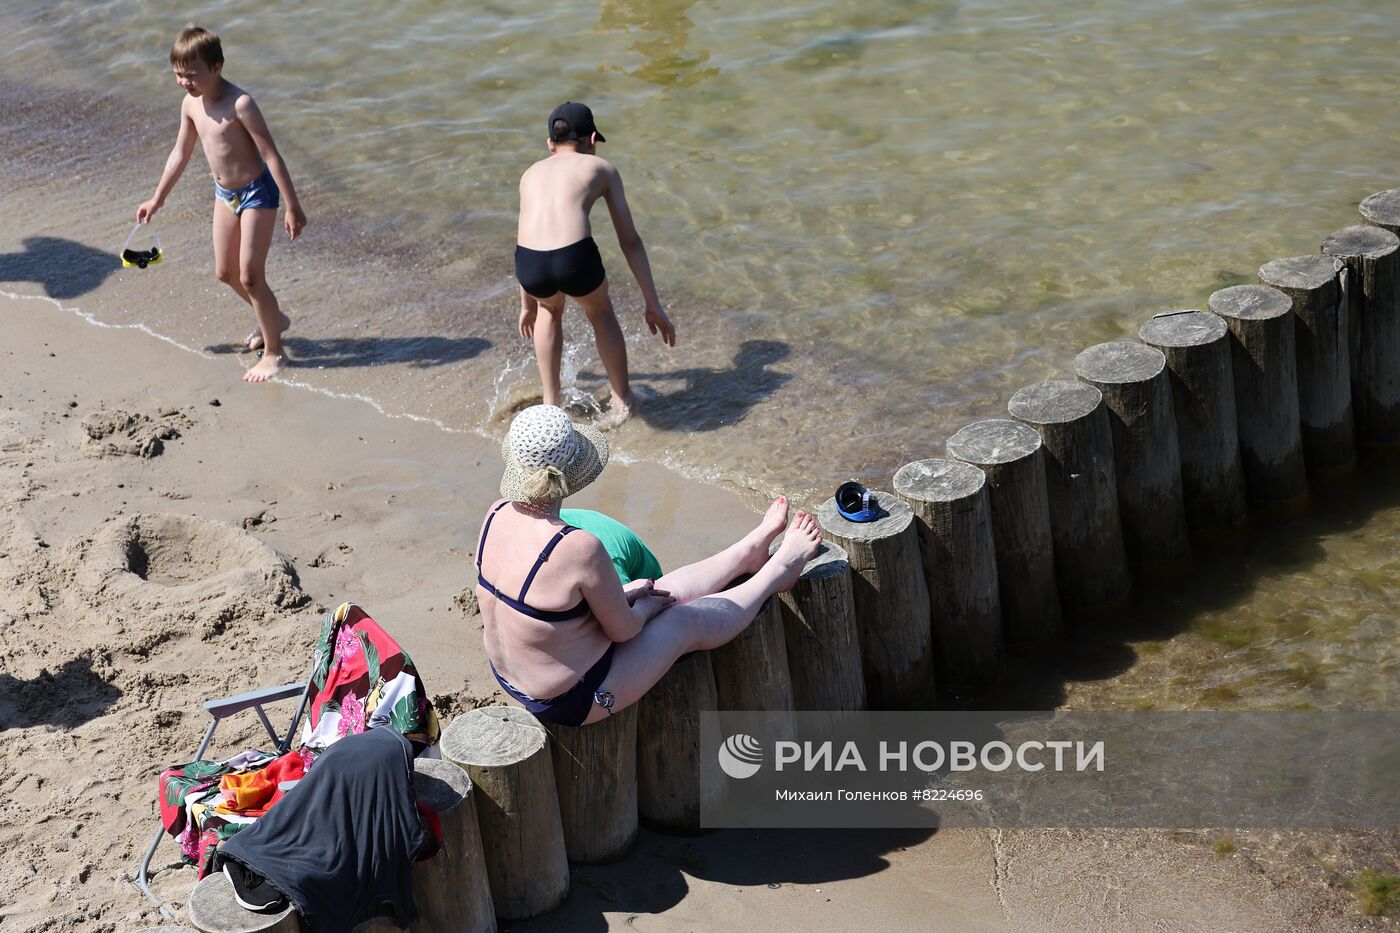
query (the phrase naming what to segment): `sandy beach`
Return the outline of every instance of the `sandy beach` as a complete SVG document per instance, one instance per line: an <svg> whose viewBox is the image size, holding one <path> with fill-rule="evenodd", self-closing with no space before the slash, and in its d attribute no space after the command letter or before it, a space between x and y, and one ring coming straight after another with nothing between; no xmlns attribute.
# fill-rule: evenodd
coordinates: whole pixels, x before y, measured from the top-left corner
<svg viewBox="0 0 1400 933"><path fill-rule="evenodd" d="M0 930L132 930L160 919L127 879L153 830L156 771L190 756L204 725L201 700L301 678L322 612L347 598L364 605L413 655L445 721L461 710L500 699L486 669L476 617L463 610L478 522L498 483L498 452L483 438L381 414L368 404L286 385L245 386L236 360L188 352L139 330L100 327L46 299L0 301L0 671ZM635 852L617 866L575 868L571 896L561 912L508 929L1197 930L1388 929L1394 921L1360 917L1340 878L1307 869L1307 859L1271 860L1282 836L1240 836L1239 852L1221 858L1205 832L913 831L725 831L687 840L644 832ZM681 479L659 467L614 463L577 504L605 509L640 530L668 567L702 555L746 530L757 516L749 505L724 490ZM179 914L196 876L167 841L155 860L157 892ZM251 718L227 726L216 745L231 754L259 738Z"/></svg>

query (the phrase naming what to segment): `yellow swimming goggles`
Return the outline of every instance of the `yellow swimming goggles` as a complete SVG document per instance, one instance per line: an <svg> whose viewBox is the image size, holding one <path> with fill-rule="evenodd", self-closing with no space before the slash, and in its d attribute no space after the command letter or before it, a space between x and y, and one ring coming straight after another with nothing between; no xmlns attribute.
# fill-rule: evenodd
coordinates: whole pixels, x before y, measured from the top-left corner
<svg viewBox="0 0 1400 933"><path fill-rule="evenodd" d="M128 268L144 268L161 262L163 255L159 235L155 234L156 245L148 249L138 250L128 248L130 243L136 232L142 225L138 221L127 238L119 254L123 267Z"/></svg>

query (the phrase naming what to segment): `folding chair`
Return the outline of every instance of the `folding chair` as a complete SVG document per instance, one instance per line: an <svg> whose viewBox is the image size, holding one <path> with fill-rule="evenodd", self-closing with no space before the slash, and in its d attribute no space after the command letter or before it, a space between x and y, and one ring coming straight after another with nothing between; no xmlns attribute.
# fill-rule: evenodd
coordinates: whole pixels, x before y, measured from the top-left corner
<svg viewBox="0 0 1400 933"><path fill-rule="evenodd" d="M304 682L284 685L205 702L202 706L212 718L195 753L194 760L202 760L220 722L224 719L248 709L254 710L270 738L275 743L278 755L288 752L310 697L311 678L317 664L313 660L313 667ZM166 832L163 824L158 826L140 863L138 872L132 883L152 901L165 919L175 919L151 890L149 882L149 866L160 843ZM262 705L294 698L301 698L284 737L279 738Z"/></svg>
<svg viewBox="0 0 1400 933"><path fill-rule="evenodd" d="M386 725L416 741L423 748L436 744L440 732L436 716L410 656L376 621L356 605L347 601L327 616L319 633L311 669L305 681L205 702L202 706L212 717L191 763L201 762L221 721L244 710L253 709L276 748L277 757L289 753L304 715L307 719L300 747L317 752L349 732L359 732L374 724ZM157 905L163 917L174 919L151 890L149 866L167 828L163 819L155 832L132 883ZM284 736L278 736L263 705L299 697L298 705Z"/></svg>

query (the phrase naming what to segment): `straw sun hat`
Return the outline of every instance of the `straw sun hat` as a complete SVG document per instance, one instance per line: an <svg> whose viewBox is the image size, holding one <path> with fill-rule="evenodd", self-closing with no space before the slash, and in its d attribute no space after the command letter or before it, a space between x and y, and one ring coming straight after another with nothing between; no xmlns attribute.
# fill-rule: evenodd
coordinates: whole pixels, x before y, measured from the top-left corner
<svg viewBox="0 0 1400 933"><path fill-rule="evenodd" d="M598 477L610 457L608 445L602 434L593 428L573 424L565 411L559 407L541 404L525 409L514 418L502 446L505 469L500 485L501 496L516 501L524 501L524 487L539 470L553 467L562 474L565 496L579 491Z"/></svg>

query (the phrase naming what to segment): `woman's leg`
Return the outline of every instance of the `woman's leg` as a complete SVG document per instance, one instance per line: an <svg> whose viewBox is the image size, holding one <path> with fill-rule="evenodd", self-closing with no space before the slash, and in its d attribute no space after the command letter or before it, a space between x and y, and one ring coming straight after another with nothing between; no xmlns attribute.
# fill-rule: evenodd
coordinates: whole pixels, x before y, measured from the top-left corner
<svg viewBox="0 0 1400 933"><path fill-rule="evenodd" d="M784 496L774 500L758 525L741 540L709 558L670 571L656 581L657 587L671 593L681 605L701 597L716 593L727 587L740 575L756 573L769 559L769 548L772 542L782 531L787 519L787 501Z"/></svg>
<svg viewBox="0 0 1400 933"><path fill-rule="evenodd" d="M677 659L690 651L714 649L738 636L752 621L767 597L793 587L806 563L816 554L821 536L814 518L799 510L794 517L778 550L747 580L719 594L703 596L665 610L647 623L637 637L617 645L611 667L600 688L613 694L615 713L635 703L668 672ZM586 722L595 722L610 714L595 702Z"/></svg>

